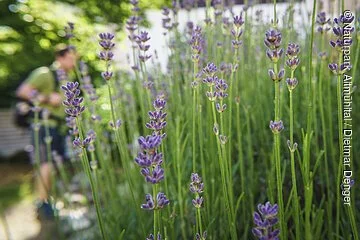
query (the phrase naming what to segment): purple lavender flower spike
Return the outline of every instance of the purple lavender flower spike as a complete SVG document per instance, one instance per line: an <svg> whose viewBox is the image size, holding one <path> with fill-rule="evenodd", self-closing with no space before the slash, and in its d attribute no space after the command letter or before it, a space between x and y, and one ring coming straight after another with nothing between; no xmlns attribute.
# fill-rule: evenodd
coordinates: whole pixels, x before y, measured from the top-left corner
<svg viewBox="0 0 360 240"><path fill-rule="evenodd" d="M316 22L319 26L318 25L317 31L321 33L322 34L330 30L330 27L326 26L330 23L330 18L328 18L327 19L326 14L325 12L321 12L317 14L317 17Z"/></svg>
<svg viewBox="0 0 360 240"><path fill-rule="evenodd" d="M191 175L191 179L190 188L189 188L192 193L202 193L204 189L204 184L203 184L201 179L197 173L192 173Z"/></svg>
<svg viewBox="0 0 360 240"><path fill-rule="evenodd" d="M270 122L269 126L273 133L276 134L280 133L284 128L283 122L281 120L279 121L270 121Z"/></svg>
<svg viewBox="0 0 360 240"><path fill-rule="evenodd" d="M204 40L202 36L202 30L198 25L192 32L191 38L189 42L191 46L192 50L192 59L194 62L198 62L200 57L200 54L204 46Z"/></svg>
<svg viewBox="0 0 360 240"><path fill-rule="evenodd" d="M192 173L191 176L190 188L189 186L190 192L191 192L195 194L195 198L191 200L195 208L201 208L203 205L204 200L202 196L199 195L202 193L203 193L204 187L204 185L201 178L198 174L199 173Z"/></svg>
<svg viewBox="0 0 360 240"><path fill-rule="evenodd" d="M111 33L100 33L99 36L100 39L99 44L104 50L111 50L115 45L116 44L111 41L114 39L115 35Z"/></svg>
<svg viewBox="0 0 360 240"><path fill-rule="evenodd" d="M69 82L61 87L64 92L64 94L66 98L62 103L66 106L65 113L72 117L79 117L81 113L85 110L85 107L80 105L83 101L83 97L79 97L80 93L80 90L78 89L79 83L77 82Z"/></svg>
<svg viewBox="0 0 360 240"><path fill-rule="evenodd" d="M330 18L327 18L326 16L326 12L321 12L317 14L316 24L317 22L318 24L322 25L326 24L330 22Z"/></svg>
<svg viewBox="0 0 360 240"><path fill-rule="evenodd" d="M265 205L259 204L258 207L258 212L254 212L253 219L256 226L252 230L254 236L261 240L278 240L280 231L278 229L274 229L276 224L277 224L278 220L277 218L278 208L277 204L271 205L268 201Z"/></svg>

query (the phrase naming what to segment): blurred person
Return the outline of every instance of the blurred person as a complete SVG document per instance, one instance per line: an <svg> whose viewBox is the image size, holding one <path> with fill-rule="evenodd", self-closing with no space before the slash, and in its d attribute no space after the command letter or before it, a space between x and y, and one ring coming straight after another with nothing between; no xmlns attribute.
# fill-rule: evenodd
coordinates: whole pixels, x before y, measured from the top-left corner
<svg viewBox="0 0 360 240"><path fill-rule="evenodd" d="M60 129L64 122L65 116L64 108L62 104L63 97L60 91L61 81L67 80L67 74L71 72L75 67L76 57L75 49L64 44L60 44L55 47L55 61L49 66L40 67L32 71L25 81L19 87L16 92L18 98L31 103L35 93L36 100L39 104L40 108L48 112L48 117L49 133L52 139L51 146L51 151L65 159L65 136ZM41 126L39 132L40 159L39 168L39 172L36 176L36 183L38 191L37 208L39 219L53 219L54 213L53 209L49 201L49 191L51 188L52 163L48 161L47 156L45 139L46 135L44 126ZM35 152L35 147L31 154L32 163L36 165ZM34 135L35 131L31 127L32 143L35 146ZM28 120L32 123L34 118ZM42 118L41 112L38 117Z"/></svg>

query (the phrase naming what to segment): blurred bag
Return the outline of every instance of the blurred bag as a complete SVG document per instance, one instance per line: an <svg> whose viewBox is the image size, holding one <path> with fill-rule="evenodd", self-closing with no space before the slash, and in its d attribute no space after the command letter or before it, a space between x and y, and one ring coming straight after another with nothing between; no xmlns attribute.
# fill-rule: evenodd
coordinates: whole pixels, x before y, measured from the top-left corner
<svg viewBox="0 0 360 240"><path fill-rule="evenodd" d="M23 100L24 99L18 99L14 110L14 116L13 121L16 126L22 128L29 128L31 124L31 120L34 116L34 114L32 110L33 105L31 102Z"/></svg>

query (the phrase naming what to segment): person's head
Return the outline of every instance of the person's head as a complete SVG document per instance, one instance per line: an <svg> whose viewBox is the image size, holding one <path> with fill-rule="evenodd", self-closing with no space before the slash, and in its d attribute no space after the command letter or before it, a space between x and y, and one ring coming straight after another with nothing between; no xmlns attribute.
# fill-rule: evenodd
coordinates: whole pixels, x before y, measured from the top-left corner
<svg viewBox="0 0 360 240"><path fill-rule="evenodd" d="M75 66L76 60L76 54L75 49L74 47L63 44L58 44L55 48L55 57L56 61L60 64L60 66L64 71L68 72L72 70Z"/></svg>

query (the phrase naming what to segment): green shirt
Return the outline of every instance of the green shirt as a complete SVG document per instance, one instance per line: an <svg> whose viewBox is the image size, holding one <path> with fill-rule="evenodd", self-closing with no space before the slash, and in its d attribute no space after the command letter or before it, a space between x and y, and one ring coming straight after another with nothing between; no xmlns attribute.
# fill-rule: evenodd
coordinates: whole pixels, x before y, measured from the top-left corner
<svg viewBox="0 0 360 240"><path fill-rule="evenodd" d="M58 68L56 62L49 67L40 67L32 71L28 78L24 81L29 84L33 87L41 94L47 97L52 93L56 92L62 94L60 87L63 83L57 83L54 74ZM43 103L39 107L46 108L50 111L51 115L55 116L56 118L65 119L65 109L63 105L57 106L56 107L49 104ZM50 119L49 124L52 126L56 126L56 121Z"/></svg>

